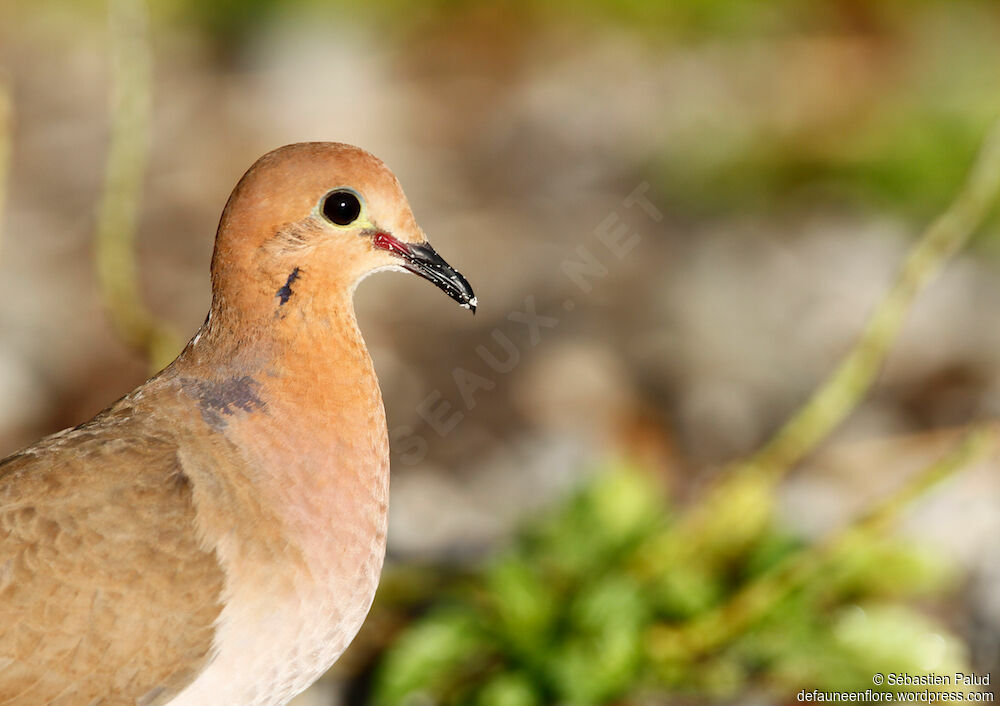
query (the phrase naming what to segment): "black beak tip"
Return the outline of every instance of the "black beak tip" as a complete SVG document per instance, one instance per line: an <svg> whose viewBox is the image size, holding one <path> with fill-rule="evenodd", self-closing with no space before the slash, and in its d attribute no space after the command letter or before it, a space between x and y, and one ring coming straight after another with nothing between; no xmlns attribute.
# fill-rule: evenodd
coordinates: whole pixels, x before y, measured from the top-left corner
<svg viewBox="0 0 1000 706"><path fill-rule="evenodd" d="M478 303L477 298L471 286L465 278L437 254L429 244L410 244L393 250L405 260L402 267L428 280L443 291L460 305L475 314Z"/></svg>
<svg viewBox="0 0 1000 706"><path fill-rule="evenodd" d="M463 308L469 310L474 316L478 305L478 301L476 296L468 282L461 274L453 270L450 279L445 285L439 285L445 292Z"/></svg>

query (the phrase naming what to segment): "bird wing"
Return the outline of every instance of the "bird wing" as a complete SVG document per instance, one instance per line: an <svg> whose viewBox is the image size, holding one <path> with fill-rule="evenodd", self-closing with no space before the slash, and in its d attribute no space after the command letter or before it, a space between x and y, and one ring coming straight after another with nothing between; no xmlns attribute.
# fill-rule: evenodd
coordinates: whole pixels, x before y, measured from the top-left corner
<svg viewBox="0 0 1000 706"><path fill-rule="evenodd" d="M215 555L198 540L191 488L169 431L148 429L149 421L118 404L86 425L49 437L35 446L0 462L0 705L160 703L194 678L209 657L225 577Z"/></svg>

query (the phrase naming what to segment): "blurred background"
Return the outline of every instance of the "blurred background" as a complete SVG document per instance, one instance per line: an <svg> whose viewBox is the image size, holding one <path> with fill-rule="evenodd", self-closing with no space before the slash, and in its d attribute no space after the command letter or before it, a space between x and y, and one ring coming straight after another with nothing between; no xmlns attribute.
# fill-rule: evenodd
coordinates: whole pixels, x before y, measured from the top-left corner
<svg viewBox="0 0 1000 706"><path fill-rule="evenodd" d="M139 298L158 321L156 356L172 357L202 322L210 299L208 267L217 219L233 184L259 155L284 143L339 140L368 148L394 168L429 239L474 285L481 305L475 319L418 278L381 275L360 286L356 306L383 388L394 453L387 568L372 614L351 651L296 704L793 704L800 689L875 690L874 673L1000 674L1000 479L988 454L954 465L952 478L888 504L876 522L855 523L954 446L966 426L1000 412L1000 220L995 211L914 305L874 387L833 436L789 468L747 482L714 506L705 500L804 403L850 348L920 232L954 198L1000 105L1000 5L987 1L594 0L374 2L141 0L0 1L0 164L0 356L0 456L89 417L146 379L151 357L121 334L105 304L128 263L99 268L94 234L134 235ZM983 683L947 689L994 693Z"/></svg>

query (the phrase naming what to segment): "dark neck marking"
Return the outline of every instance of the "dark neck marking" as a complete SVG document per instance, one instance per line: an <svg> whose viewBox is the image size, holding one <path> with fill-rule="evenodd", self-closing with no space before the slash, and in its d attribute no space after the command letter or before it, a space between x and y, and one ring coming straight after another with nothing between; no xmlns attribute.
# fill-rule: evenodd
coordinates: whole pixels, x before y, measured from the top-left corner
<svg viewBox="0 0 1000 706"><path fill-rule="evenodd" d="M182 378L181 383L186 392L197 400L204 421L219 432L227 426L227 417L232 417L239 412L250 413L265 409L265 404L258 395L259 383L251 376L243 376L230 378L219 382L189 378Z"/></svg>
<svg viewBox="0 0 1000 706"><path fill-rule="evenodd" d="M293 293L291 285L298 279L300 272L300 267L295 267L288 277L285 284L277 291L276 295L279 299L279 306L282 306L288 302Z"/></svg>

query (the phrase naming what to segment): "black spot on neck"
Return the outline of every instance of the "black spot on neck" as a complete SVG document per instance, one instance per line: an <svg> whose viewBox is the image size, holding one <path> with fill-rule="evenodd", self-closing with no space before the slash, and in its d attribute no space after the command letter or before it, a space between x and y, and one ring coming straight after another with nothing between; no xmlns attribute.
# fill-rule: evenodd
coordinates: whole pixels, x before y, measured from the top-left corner
<svg viewBox="0 0 1000 706"><path fill-rule="evenodd" d="M288 277L285 284L277 291L276 295L279 299L279 306L286 304L292 295L293 293L291 285L298 279L300 272L300 267L295 267Z"/></svg>
<svg viewBox="0 0 1000 706"><path fill-rule="evenodd" d="M183 386L197 399L202 416L206 423L218 430L225 428L227 422L226 418L234 415L238 412L251 413L264 408L265 404L257 395L259 384L252 376L236 377L219 382L185 378L181 380Z"/></svg>

